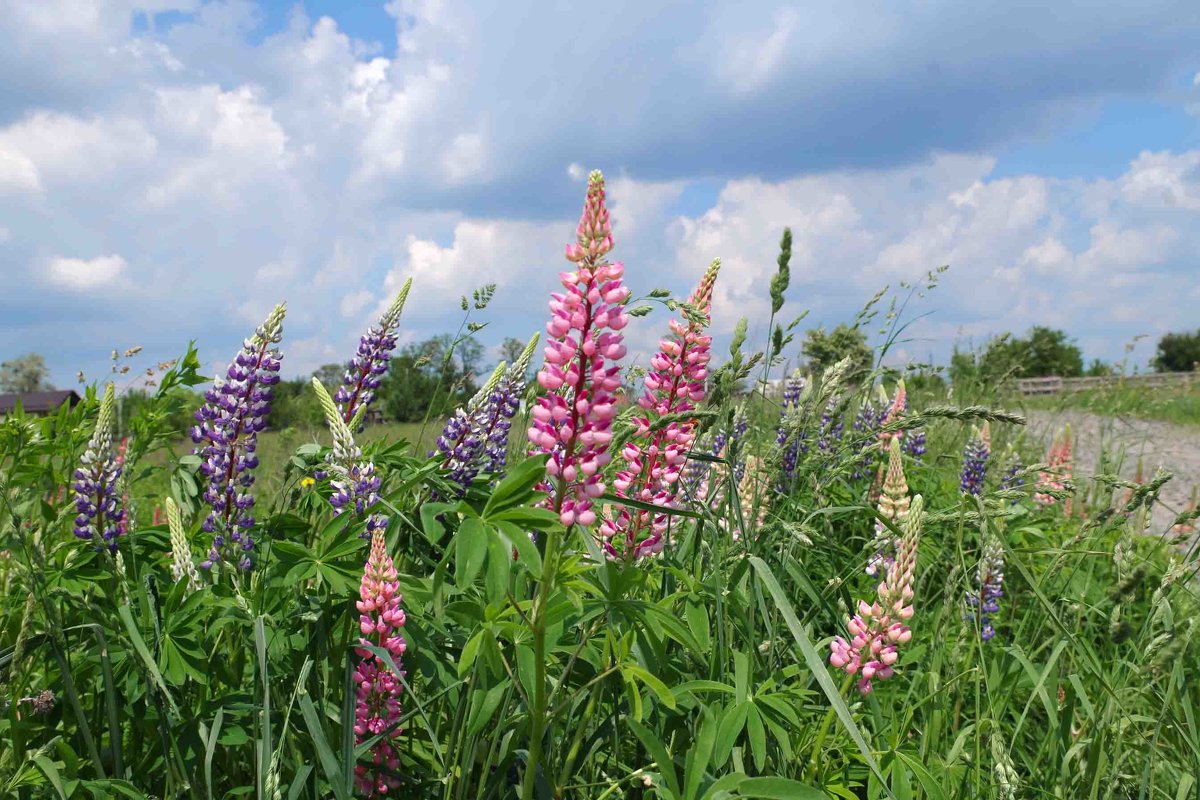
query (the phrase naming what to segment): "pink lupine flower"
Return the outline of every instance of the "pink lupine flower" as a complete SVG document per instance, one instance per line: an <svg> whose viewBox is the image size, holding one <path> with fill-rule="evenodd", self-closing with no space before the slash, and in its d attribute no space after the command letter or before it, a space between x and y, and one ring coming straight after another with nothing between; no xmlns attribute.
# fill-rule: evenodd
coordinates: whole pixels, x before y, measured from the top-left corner
<svg viewBox="0 0 1200 800"><path fill-rule="evenodd" d="M629 320L623 308L630 291L622 284L623 264L604 260L613 247L612 230L605 202L604 179L599 171L591 172L586 201L577 230L577 243L566 246L566 256L578 269L559 274L565 291L551 295L545 362L536 379L547 392L532 410L533 423L527 432L535 453L549 453L546 489L553 492L552 506L565 526L594 524L593 501L606 492L601 472L612 456L606 451L612 439L612 422L617 412L615 392L620 388L620 369L617 363L627 352L620 333Z"/></svg>
<svg viewBox="0 0 1200 800"><path fill-rule="evenodd" d="M880 427L885 426L901 417L907 409L907 394L904 382L902 378L897 383L893 398L880 422ZM890 439L903 440L904 431L887 432L881 430L878 436L885 446Z"/></svg>
<svg viewBox="0 0 1200 800"><path fill-rule="evenodd" d="M1048 469L1039 473L1038 488L1044 491L1035 492L1034 500L1043 505L1051 505L1057 502L1056 498L1043 490L1064 491L1072 473L1072 443L1069 425L1060 437L1056 437L1048 452L1047 459ZM1064 505L1064 514L1070 516L1071 504L1069 500Z"/></svg>
<svg viewBox="0 0 1200 800"><path fill-rule="evenodd" d="M383 531L378 529L373 532L370 553L360 585L360 598L356 604L360 614L361 646L355 649L361 660L353 674L357 687L355 733L358 744L381 734L385 735L370 750L371 765L356 765L356 785L365 797L383 796L400 785L398 776L399 758L392 740L399 734L401 682L383 659L364 647L371 645L387 651L398 667L408 645L400 629L405 623L395 566L386 551Z"/></svg>
<svg viewBox="0 0 1200 800"><path fill-rule="evenodd" d="M666 508L677 507L678 482L695 438L696 419L674 421L653 431L651 418L690 412L703 400L712 339L704 333L710 318L712 291L721 262L714 260L687 302L696 315L682 319L672 319L669 325L672 336L660 340L660 349L650 361L651 368L645 379L645 389L638 402L646 414L632 418L636 439L626 444L620 452L627 466L616 474L614 486L619 497L632 498ZM669 515L643 510L623 508L614 517L604 519L599 529L609 556L633 559L662 552Z"/></svg>
<svg viewBox="0 0 1200 800"><path fill-rule="evenodd" d="M912 632L905 623L913 617L914 575L923 511L922 496L913 497L904 525L905 533L899 543L895 559L889 567L885 579L877 586L877 599L871 604L859 600L858 613L848 620L847 628L851 638L836 637L831 644L830 664L850 675L862 674L856 686L864 696L872 691L874 680L884 680L894 675L894 666L899 658L899 647L911 640Z"/></svg>

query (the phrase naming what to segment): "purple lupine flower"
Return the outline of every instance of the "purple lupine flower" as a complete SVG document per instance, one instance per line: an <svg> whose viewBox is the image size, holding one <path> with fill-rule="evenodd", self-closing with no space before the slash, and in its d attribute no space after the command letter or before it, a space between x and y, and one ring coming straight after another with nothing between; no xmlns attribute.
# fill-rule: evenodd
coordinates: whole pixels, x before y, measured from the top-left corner
<svg viewBox="0 0 1200 800"><path fill-rule="evenodd" d="M990 445L986 434L986 422L984 430L976 429L965 447L964 452L960 487L963 492L978 496L982 492L987 470L987 462L990 456Z"/></svg>
<svg viewBox="0 0 1200 800"><path fill-rule="evenodd" d="M314 376L312 383L334 440L328 460L329 471L333 476L330 502L336 516L349 512L350 517L357 519L366 519L366 528L360 538L369 540L376 531L383 531L387 525L387 518L381 514L370 513L372 508L378 501L382 482L372 462L363 459L361 449L356 445L349 425L342 417L341 412L320 381Z"/></svg>
<svg viewBox="0 0 1200 800"><path fill-rule="evenodd" d="M857 480L870 476L873 471L872 467L874 462L873 453L866 451L874 441L877 430L888 410L888 405L886 401L877 404L869 399L864 398L852 426L854 430L861 434L860 454L851 475L852 479Z"/></svg>
<svg viewBox="0 0 1200 800"><path fill-rule="evenodd" d="M522 354L506 371L481 408L479 414L480 431L483 437L483 452L482 471L498 474L504 473L507 463L510 431L526 388L528 367L540 337L536 333L530 340Z"/></svg>
<svg viewBox="0 0 1200 800"><path fill-rule="evenodd" d="M1010 462L1001 479L1000 486L1002 490L1019 488L1021 485L1020 476L1024 469L1024 465L1017 458L1013 458Z"/></svg>
<svg viewBox="0 0 1200 800"><path fill-rule="evenodd" d="M975 591L966 593L966 602L968 607L967 618L974 622L978 613L982 641L986 642L993 638L996 632L993 623L992 617L999 612L999 601L1003 594L1004 566L1003 550L997 536L993 535L986 538L981 559L975 578Z"/></svg>
<svg viewBox="0 0 1200 800"><path fill-rule="evenodd" d="M909 431L904 441L905 450L914 460L920 461L926 452L927 437L925 429L917 429Z"/></svg>
<svg viewBox="0 0 1200 800"><path fill-rule="evenodd" d="M839 441L842 437L844 429L844 422L840 414L837 414L838 398L831 398L823 411L819 425L817 446L820 451L827 452L831 450L835 441Z"/></svg>
<svg viewBox="0 0 1200 800"><path fill-rule="evenodd" d="M801 446L801 431L791 432L785 422L789 413L799 409L801 395L806 381L800 371L796 370L785 382L783 392L780 417L776 440L777 446L783 448L781 459L781 473L782 487L784 491L794 483L795 473Z"/></svg>
<svg viewBox="0 0 1200 800"><path fill-rule="evenodd" d="M122 469L113 447L113 436L115 425L115 392L112 384L108 384L101 402L96 427L74 475L75 502L77 514L74 525L74 535L81 539L92 541L98 550L108 549L111 553L117 551L117 539L125 530L126 510L120 505L117 485Z"/></svg>
<svg viewBox="0 0 1200 800"><path fill-rule="evenodd" d="M197 445L194 453L202 457L200 470L208 482L202 498L212 508L202 527L213 536L209 555L199 566L209 570L217 561L225 560L246 572L251 568L254 543L252 535L254 498L250 491L254 481L253 469L260 463L256 453L257 434L265 428L275 385L279 380L281 354L275 346L281 341L285 305L279 304L250 338L245 341L241 350L227 369L225 378L218 377L205 395L205 404L195 412L196 425L191 430L192 441Z"/></svg>
<svg viewBox="0 0 1200 800"><path fill-rule="evenodd" d="M380 318L378 324L369 328L361 337L355 356L350 361L341 385L333 396L338 405L343 420L349 424L360 410L364 409L375 399L375 394L388 370L391 355L397 344L397 330L401 313L412 283L411 277L405 283L389 308Z"/></svg>

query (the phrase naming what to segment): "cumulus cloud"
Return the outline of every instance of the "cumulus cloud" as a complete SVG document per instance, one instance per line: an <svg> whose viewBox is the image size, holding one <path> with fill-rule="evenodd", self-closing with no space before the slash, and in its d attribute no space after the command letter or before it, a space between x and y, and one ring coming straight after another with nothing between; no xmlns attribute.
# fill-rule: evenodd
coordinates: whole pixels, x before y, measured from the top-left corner
<svg viewBox="0 0 1200 800"><path fill-rule="evenodd" d="M46 274L53 284L75 291L85 291L110 285L125 271L127 266L125 261L120 255L109 255L86 259L57 257L50 260L46 267Z"/></svg>
<svg viewBox="0 0 1200 800"><path fill-rule="evenodd" d="M379 31L380 46L349 36L333 18L310 18L298 7L279 29L263 30L256 2L50 0L0 6L0 102L0 273L17 291L0 294L0 340L28 350L49 330L66 331L75 343L47 356L59 376L103 363L105 348L86 349L96 341L151 340L163 359L196 337L209 355L231 350L277 301L288 300L289 369L301 372L352 350L358 333L408 276L415 279L405 335L419 338L457 326L456 299L484 282L499 284L484 339L527 335L538 327L576 221L588 169L606 168L619 249L636 293L662 284L684 294L714 256L726 261L717 294L718 332L744 314L758 321L781 227L795 231L793 304L813 308L815 321L837 321L877 287L949 262L942 312L949 330L1016 326L1045 313L1082 326L1099 318L1128 319L1112 336L1087 334L1108 347L1144 313L1165 326L1192 289L1179 281L1200 209L1200 153L1145 152L1113 180L1060 180L1038 175L996 178L993 145L1113 96L1155 96L1192 57L1197 24L1183 0L1150 0L1133 10L1106 7L1014 12L1009 3L984 3L969 18L945 14L945 2L903 4L883 12L855 4L836 14L769 0L713 3L682 17L654 3L617 0L589 18L597 47L578 52L576 13L528 0L501 5L453 0L387 5L395 30ZM631 338L651 342L663 320L654 317L631 326ZM88 293L114 282L103 308L85 302ZM947 49L946 19L956 20L952 38L974 46Z"/></svg>

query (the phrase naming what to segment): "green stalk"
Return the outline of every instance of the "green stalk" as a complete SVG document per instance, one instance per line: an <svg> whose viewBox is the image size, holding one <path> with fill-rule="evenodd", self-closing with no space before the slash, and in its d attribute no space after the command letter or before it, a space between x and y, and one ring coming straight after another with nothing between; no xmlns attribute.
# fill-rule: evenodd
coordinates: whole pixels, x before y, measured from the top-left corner
<svg viewBox="0 0 1200 800"><path fill-rule="evenodd" d="M546 536L546 547L543 568L543 576L531 615L535 671L535 681L528 758L522 786L522 800L533 800L537 772L541 761L547 709L546 674L546 610L557 566L558 538L555 531L547 531Z"/></svg>

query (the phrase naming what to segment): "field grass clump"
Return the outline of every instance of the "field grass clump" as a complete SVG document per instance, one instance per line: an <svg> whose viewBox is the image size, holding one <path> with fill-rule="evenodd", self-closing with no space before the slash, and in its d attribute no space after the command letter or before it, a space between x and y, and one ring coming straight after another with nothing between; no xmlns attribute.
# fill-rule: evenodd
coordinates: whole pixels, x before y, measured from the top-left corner
<svg viewBox="0 0 1200 800"><path fill-rule="evenodd" d="M774 388L799 320L776 323L787 290L790 235L782 240L768 341L754 351L741 324L720 366L710 369L713 263L685 301L643 288L644 278L606 259L613 246L601 177L596 173L557 293L536 381L506 366L450 418L422 427L360 426L370 392L317 388L330 432L260 430L280 357L287 363L286 319L280 310L213 385L199 420L200 453L175 425L184 388L208 383L191 348L120 431L100 389L49 419L10 415L0 425L0 796L17 798L526 798L725 800L732 798L1190 798L1200 791L1200 676L1194 518L1185 514L1167 531L1147 527L1162 479L1135 484L1082 473L1063 431L1051 452L1022 433L1023 417L963 396L953 406L905 389L903 376L843 359ZM661 304L672 318L634 392L623 388L624 322ZM401 309L365 334L343 387L379 377ZM896 322L877 350L880 358L904 328ZM868 327L881 293L854 324Z"/></svg>

